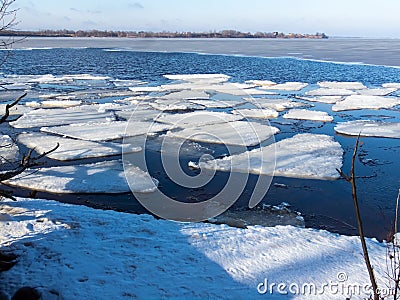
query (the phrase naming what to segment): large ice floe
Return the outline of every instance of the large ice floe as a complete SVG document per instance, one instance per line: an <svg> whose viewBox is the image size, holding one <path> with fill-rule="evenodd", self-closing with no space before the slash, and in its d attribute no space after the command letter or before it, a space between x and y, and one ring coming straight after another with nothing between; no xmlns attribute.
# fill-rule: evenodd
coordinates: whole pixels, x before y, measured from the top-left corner
<svg viewBox="0 0 400 300"><path fill-rule="evenodd" d="M290 109L284 116L283 114L283 118L288 119L307 120L314 121L329 122L333 121L333 117L331 116L327 113L323 111L317 111L302 109Z"/></svg>
<svg viewBox="0 0 400 300"><path fill-rule="evenodd" d="M306 134L298 134L291 138L285 139L273 144L257 149L219 159L206 161L202 161L195 167L228 172L238 172L288 177L318 179L336 179L340 176L337 171L342 165L343 150L340 144L334 140L332 136L317 134L304 133Z"/></svg>
<svg viewBox="0 0 400 300"><path fill-rule="evenodd" d="M307 83L297 82L286 82L286 83L271 85L261 85L261 88L264 89L271 90L290 91L299 91L306 87L308 85Z"/></svg>
<svg viewBox="0 0 400 300"><path fill-rule="evenodd" d="M346 82L328 81L324 81L322 82L318 82L318 84L321 88L338 89L357 90L359 90L366 89L366 85L365 87L361 82Z"/></svg>
<svg viewBox="0 0 400 300"><path fill-rule="evenodd" d="M279 132L278 128L253 122L239 121L234 121L226 123L209 125L198 127L188 128L178 131L172 132L168 132L169 136L201 142L210 143L215 143L229 145L252 146L260 144L262 141L266 140L275 134Z"/></svg>
<svg viewBox="0 0 400 300"><path fill-rule="evenodd" d="M155 191L158 184L156 179L151 178L149 174L135 166L123 166L121 159L116 161L107 161L89 164L51 167L36 169L29 169L17 176L3 183L8 185L39 191L64 194L67 193L125 193L130 191L147 193ZM125 175L128 173L131 179L130 187L126 181Z"/></svg>
<svg viewBox="0 0 400 300"><path fill-rule="evenodd" d="M160 111L186 111L197 110L201 110L205 109L205 107L201 105L196 104L186 100L172 100L163 99L159 100L156 100L150 104L151 107Z"/></svg>
<svg viewBox="0 0 400 300"><path fill-rule="evenodd" d="M355 110L362 109L372 109L391 108L395 106L400 104L400 97L384 97L380 96L362 95L352 95L345 98L345 100L336 103L332 108L333 111Z"/></svg>
<svg viewBox="0 0 400 300"><path fill-rule="evenodd" d="M125 153L130 152L138 152L142 150L141 147L137 147L130 145L123 145L118 143L104 142L96 142L66 138L62 137L35 132L33 133L23 133L18 136L18 141L29 148L34 149L40 154L48 151L52 149L58 144L60 145L55 151L48 154L47 157L57 160L63 161L70 160L74 160L86 158L101 157L116 155L121 155L124 150Z"/></svg>
<svg viewBox="0 0 400 300"><path fill-rule="evenodd" d="M133 121L129 122L129 128L127 121L113 121L115 122L93 123L81 123L61 126L49 127L43 127L39 130L46 132L77 139L92 141L104 141L120 139L126 137L154 133L166 130L170 128L170 125L151 122L139 121Z"/></svg>
<svg viewBox="0 0 400 300"><path fill-rule="evenodd" d="M380 137L395 138L400 138L400 123L396 122L387 122L367 120L357 120L348 122L338 123L334 128L336 132L343 134L357 136L360 134L362 136Z"/></svg>
<svg viewBox="0 0 400 300"><path fill-rule="evenodd" d="M304 100L306 101L323 103L330 104L334 104L339 101L341 101L345 98L342 96L322 96L312 97L296 96L296 99Z"/></svg>
<svg viewBox="0 0 400 300"><path fill-rule="evenodd" d="M62 108L56 109L38 109L26 113L16 121L10 123L11 126L17 128L29 128L47 126L54 126L77 123L94 122L103 122L115 120L115 116L114 112L110 111L98 112L99 107L96 105L86 105L84 106L74 107L66 109Z"/></svg>
<svg viewBox="0 0 400 300"><path fill-rule="evenodd" d="M269 108L270 109L267 108L263 109L236 109L231 112L234 114L236 114L241 116L245 118L256 118L263 119L276 118L280 115L279 114L276 110Z"/></svg>
<svg viewBox="0 0 400 300"><path fill-rule="evenodd" d="M256 98L245 98L245 100L250 102L254 104L256 106L265 109L273 109L277 111L283 111L290 108L303 107L305 106L305 104L300 102L293 101L288 99L284 99Z"/></svg>
<svg viewBox="0 0 400 300"><path fill-rule="evenodd" d="M358 93L352 90L340 88L320 88L315 90L307 91L305 94L309 96L344 96L355 95Z"/></svg>
<svg viewBox="0 0 400 300"><path fill-rule="evenodd" d="M189 100L189 101L198 105L201 105L207 108L230 108L244 104L247 101L235 100L224 100L226 101L218 100Z"/></svg>
<svg viewBox="0 0 400 300"><path fill-rule="evenodd" d="M222 112L198 111L194 112L179 114L164 114L157 118L156 117L156 121L159 122L173 125L174 128L179 127L184 128L189 127L193 127L207 125L224 123L233 121L237 121L243 119L242 116L230 114Z"/></svg>

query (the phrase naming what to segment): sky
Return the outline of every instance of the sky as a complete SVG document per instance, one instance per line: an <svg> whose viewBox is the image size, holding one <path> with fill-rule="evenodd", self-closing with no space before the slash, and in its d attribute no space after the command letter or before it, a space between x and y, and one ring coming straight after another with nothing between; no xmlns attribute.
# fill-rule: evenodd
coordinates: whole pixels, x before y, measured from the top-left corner
<svg viewBox="0 0 400 300"><path fill-rule="evenodd" d="M15 5L19 10L17 14L18 24L16 29L27 30L56 29L88 30L95 29L103 30L154 31L217 31L225 29L232 29L247 32L268 32L277 31L287 33L310 33L323 32L330 36L367 37L393 37L400 38L400 0L278 0L164 0L16 0Z"/></svg>

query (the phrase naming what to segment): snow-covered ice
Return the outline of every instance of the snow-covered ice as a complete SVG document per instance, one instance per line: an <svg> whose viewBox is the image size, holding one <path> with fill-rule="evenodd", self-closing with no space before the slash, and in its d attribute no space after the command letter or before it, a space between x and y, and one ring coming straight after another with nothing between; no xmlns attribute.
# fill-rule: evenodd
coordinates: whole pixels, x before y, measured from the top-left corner
<svg viewBox="0 0 400 300"><path fill-rule="evenodd" d="M383 86L381 87L388 88L395 88L400 89L400 83L385 83L381 85Z"/></svg>
<svg viewBox="0 0 400 300"><path fill-rule="evenodd" d="M384 97L380 96L360 95L352 95L345 98L345 100L336 103L332 108L333 111L353 110L364 109L374 109L391 108L395 106L400 104L400 98L396 97Z"/></svg>
<svg viewBox="0 0 400 300"><path fill-rule="evenodd" d="M66 160L74 160L95 157L102 157L114 155L122 155L122 152L138 152L142 150L141 147L137 147L130 145L123 145L118 143L104 142L100 143L96 142L82 140L78 140L45 134L34 132L36 133L25 133L18 135L18 141L28 147L34 149L39 153L47 152L55 147L58 142L59 146L54 152L47 155L47 157L57 160L65 161Z"/></svg>
<svg viewBox="0 0 400 300"><path fill-rule="evenodd" d="M280 99L260 98L246 98L244 99L262 108L269 109L273 109L277 111L283 111L289 108L303 107L306 105L303 103L294 101L287 99Z"/></svg>
<svg viewBox="0 0 400 300"><path fill-rule="evenodd" d="M314 102L324 103L329 104L334 104L339 101L341 101L345 98L342 96L327 96L311 97L297 96L296 99L304 100Z"/></svg>
<svg viewBox="0 0 400 300"><path fill-rule="evenodd" d="M178 100L192 100L209 99L210 97L211 96L204 91L198 90L182 90L184 91L174 92L170 93L159 98L159 99Z"/></svg>
<svg viewBox="0 0 400 300"><path fill-rule="evenodd" d="M135 166L125 166L124 168L121 160L105 161L96 163L79 165L50 167L35 169L29 169L11 179L4 182L7 185L24 188L31 190L62 194L71 193L126 193L131 191L125 177L127 173L132 179L130 183L134 192L140 192L145 193L155 191L158 184L157 180L150 177L150 175Z"/></svg>
<svg viewBox="0 0 400 300"><path fill-rule="evenodd" d="M318 82L318 84L321 88L336 89L356 90L359 90L366 89L366 85L365 87L361 82L346 82L328 81L324 81L322 82Z"/></svg>
<svg viewBox="0 0 400 300"><path fill-rule="evenodd" d="M161 87L159 86L140 86L136 87L129 87L129 90L133 92L156 92L161 91Z"/></svg>
<svg viewBox="0 0 400 300"><path fill-rule="evenodd" d="M193 127L207 125L218 124L227 122L236 121L243 119L243 117L236 115L221 112L199 111L187 113L179 114L166 114L162 115L155 120L155 121L174 125L172 127L182 127L180 128Z"/></svg>
<svg viewBox="0 0 400 300"><path fill-rule="evenodd" d="M241 116L245 118L258 118L262 119L271 118L276 118L280 115L279 114L276 110L272 109L264 108L266 109L236 109L231 112L234 114L236 114Z"/></svg>
<svg viewBox="0 0 400 300"><path fill-rule="evenodd" d="M40 106L44 108L65 108L78 106L82 104L83 103L79 100L46 100L41 102Z"/></svg>
<svg viewBox="0 0 400 300"><path fill-rule="evenodd" d="M260 144L262 141L266 140L275 134L279 132L278 128L253 122L241 121L235 121L226 123L209 125L198 127L188 128L178 131L172 132L168 132L169 136L191 140L199 142L224 144L229 145L252 146Z"/></svg>
<svg viewBox="0 0 400 300"><path fill-rule="evenodd" d="M233 107L246 103L246 101L234 100L228 100L224 101L218 100L188 100L191 102L196 104L201 105L208 108L229 108Z"/></svg>
<svg viewBox="0 0 400 300"><path fill-rule="evenodd" d="M367 120L357 120L348 122L338 123L334 128L336 132L343 134L357 136L360 132L361 136L381 137L396 138L400 138L400 123L396 122L387 122Z"/></svg>
<svg viewBox="0 0 400 300"><path fill-rule="evenodd" d="M42 109L33 110L25 114L17 120L9 123L11 126L17 128L29 128L47 126L54 126L77 123L92 122L102 122L114 120L115 116L113 112L107 112L99 113L97 105L86 105L64 109L66 108Z"/></svg>
<svg viewBox="0 0 400 300"><path fill-rule="evenodd" d="M299 178L328 179L337 179L339 175L336 169L340 169L342 165L343 150L339 143L335 141L332 136L317 134L304 133L306 134L298 134L291 138L285 139L273 144L257 149L219 159L199 162L198 168L214 169L221 171L228 171L270 175Z"/></svg>
<svg viewBox="0 0 400 300"><path fill-rule="evenodd" d="M317 111L302 109L290 109L284 116L283 114L283 118L288 119L309 120L314 121L329 122L333 121L333 117L331 116L327 113L323 111Z"/></svg>
<svg viewBox="0 0 400 300"><path fill-rule="evenodd" d="M365 89L358 91L357 90L358 94L362 95L381 96L386 96L398 90L398 88L376 88L374 89Z"/></svg>
<svg viewBox="0 0 400 300"><path fill-rule="evenodd" d="M14 163L17 158L18 158L19 148L11 138L10 136L6 135L0 135L0 163L4 164L9 163ZM1 172L4 169L0 169Z"/></svg>
<svg viewBox="0 0 400 300"><path fill-rule="evenodd" d="M352 90L336 88L320 88L315 90L307 91L305 94L309 96L345 96L354 95L358 93Z"/></svg>
<svg viewBox="0 0 400 300"><path fill-rule="evenodd" d="M94 141L105 141L119 139L126 137L159 132L169 129L170 125L141 121L132 121L129 122L129 127L127 121L119 121L100 123L81 123L69 125L50 127L41 127L41 131L83 140Z"/></svg>
<svg viewBox="0 0 400 300"><path fill-rule="evenodd" d="M297 82L286 82L286 83L271 85L262 85L261 88L263 89L272 90L291 91L299 91L309 85L307 83Z"/></svg>
<svg viewBox="0 0 400 300"><path fill-rule="evenodd" d="M245 82L245 83L252 84L259 86L272 86L277 84L278 83L268 80L248 80L246 81Z"/></svg>
<svg viewBox="0 0 400 300"><path fill-rule="evenodd" d="M197 110L201 110L205 109L205 107L201 105L196 104L189 101L183 100L168 100L162 99L164 100L157 100L154 102L150 103L151 107L160 111L182 111Z"/></svg>
<svg viewBox="0 0 400 300"><path fill-rule="evenodd" d="M340 235L321 230L288 226L265 227L251 226L245 229L205 223L186 223L158 220L146 214L138 215L94 209L82 206L69 205L47 200L17 198L16 202L5 200L0 208L0 213L9 215L10 221L0 221L0 248L9 248L19 255L18 262L10 271L0 273L0 288L10 296L22 285L40 286L48 290L53 289L60 293L63 299L151 299L311 299L329 300L342 299L351 296L339 292L334 295L335 287L364 286L369 282L358 237ZM386 245L373 239L366 239L377 281L382 288L386 282ZM260 295L256 288L266 280L271 284L291 284L300 288L307 283L313 283L318 291L325 290L323 294L295 294L283 295L276 289ZM332 283L332 291L325 286ZM368 295L361 294L360 298L368 298Z"/></svg>

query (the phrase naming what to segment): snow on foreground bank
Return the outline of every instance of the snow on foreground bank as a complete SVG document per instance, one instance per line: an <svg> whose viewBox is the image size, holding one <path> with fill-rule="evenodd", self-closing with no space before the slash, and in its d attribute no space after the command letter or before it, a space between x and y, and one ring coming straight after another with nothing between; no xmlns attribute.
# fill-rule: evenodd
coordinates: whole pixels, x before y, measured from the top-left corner
<svg viewBox="0 0 400 300"><path fill-rule="evenodd" d="M306 283L312 283L321 290L324 284L336 284L340 287L350 285L363 286L369 283L358 237L342 236L325 231L287 226L268 227L252 226L246 229L202 223L182 223L155 219L148 215L138 215L98 210L81 206L67 205L52 201L19 198L17 202L3 201L0 210L0 249L9 248L19 255L18 262L11 270L0 274L0 289L11 295L22 285L39 286L58 291L66 299L251 299L280 298L277 288L262 295L257 292L257 286L263 282L301 286ZM374 240L367 241L378 282L383 286L385 264L385 246ZM288 295L300 299L345 299L344 294L326 288L323 295Z"/></svg>

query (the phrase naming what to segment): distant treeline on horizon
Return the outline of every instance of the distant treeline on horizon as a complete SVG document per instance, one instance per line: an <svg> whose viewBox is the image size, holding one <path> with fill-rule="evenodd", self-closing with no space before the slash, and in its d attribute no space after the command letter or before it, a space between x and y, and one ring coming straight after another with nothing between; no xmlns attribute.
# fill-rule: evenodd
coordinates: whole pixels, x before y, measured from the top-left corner
<svg viewBox="0 0 400 300"><path fill-rule="evenodd" d="M108 37L131 38L280 38L285 39L298 38L321 39L325 39L329 37L323 33L308 34L292 33L287 34L278 32L258 32L254 33L246 32L242 32L234 30L224 30L217 32L173 32L165 31L161 32L141 31L122 31L80 30L76 31L75 30L63 30L51 30L29 31L1 31L0 35L5 36L43 37Z"/></svg>

